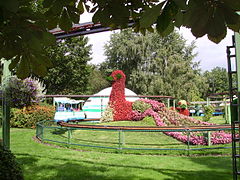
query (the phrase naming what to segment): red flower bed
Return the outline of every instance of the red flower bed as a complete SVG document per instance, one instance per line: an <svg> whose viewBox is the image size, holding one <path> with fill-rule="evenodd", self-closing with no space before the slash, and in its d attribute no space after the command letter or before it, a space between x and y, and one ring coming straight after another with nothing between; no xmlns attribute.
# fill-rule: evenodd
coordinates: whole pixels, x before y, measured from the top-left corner
<svg viewBox="0 0 240 180"><path fill-rule="evenodd" d="M138 100L151 105L151 107L147 109L143 112L135 111L132 110L132 103L125 100L125 83L126 77L124 73L120 70L115 70L117 71L112 72L111 76L110 76L113 81L112 86L112 90L110 96L110 106L113 110L113 117L114 121L137 120L141 120L147 116L152 116L155 120L156 126L168 126L172 125L177 126L205 125L214 125L211 123L205 122L189 117L187 111L180 114L176 111L167 109L164 104L153 100L145 99ZM231 134L222 131L212 133L211 142L213 144L223 144L231 142ZM190 144L199 145L206 145L207 141L202 132L192 132L189 138ZM165 132L165 134L171 136L176 139L185 143L187 143L188 139L186 133L182 132Z"/></svg>
<svg viewBox="0 0 240 180"><path fill-rule="evenodd" d="M110 99L109 104L110 102L110 107L113 108L113 117L114 121L132 120L132 103L125 100L125 83L126 77L124 73L120 70L115 70L117 71L112 72L111 76L113 81L112 86L112 90L110 95Z"/></svg>

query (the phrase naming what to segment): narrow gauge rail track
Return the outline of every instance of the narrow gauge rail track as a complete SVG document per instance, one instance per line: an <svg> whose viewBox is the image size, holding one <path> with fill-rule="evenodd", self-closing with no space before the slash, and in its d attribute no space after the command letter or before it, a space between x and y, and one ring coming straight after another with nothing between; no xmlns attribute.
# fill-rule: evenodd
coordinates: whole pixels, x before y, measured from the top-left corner
<svg viewBox="0 0 240 180"><path fill-rule="evenodd" d="M60 122L57 124L63 127L79 128L84 129L97 129L118 130L122 130L141 131L161 131L165 132L172 131L210 131L225 130L229 130L231 129L231 125L220 125L202 126L169 126L163 127L145 126L119 126L101 125L89 125L79 124L75 124L64 122ZM95 119L89 119L87 121L93 120L92 121L97 120ZM69 121L72 122L79 122L76 120L72 120L74 121ZM81 122L83 121L85 120L81 120Z"/></svg>

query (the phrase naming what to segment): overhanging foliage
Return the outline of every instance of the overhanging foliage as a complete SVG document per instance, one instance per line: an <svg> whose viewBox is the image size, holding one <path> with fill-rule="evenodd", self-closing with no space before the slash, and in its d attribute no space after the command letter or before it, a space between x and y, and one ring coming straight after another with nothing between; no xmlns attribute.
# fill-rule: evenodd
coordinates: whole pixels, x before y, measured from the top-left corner
<svg viewBox="0 0 240 180"><path fill-rule="evenodd" d="M136 32L140 32L144 34L148 31L153 31L153 25L156 24L157 31L163 36L167 35L173 31L174 27L179 27L184 26L189 27L195 37L203 37L206 33L210 40L216 43L220 42L226 35L227 28L233 29L231 30L238 32L240 28L240 17L237 13L240 9L240 0L145 0L138 1L130 0L45 0L37 1L31 0L9 0L0 2L0 57L7 59L13 59L9 69L15 69L19 78L24 78L31 74L43 76L47 73L47 69L53 65L45 53L45 47L55 43L55 38L47 31L58 26L63 30L67 31L72 27L73 23L79 23L80 15L86 11L94 14L93 18L93 22L98 22L113 29L118 28L126 28L130 18L134 23L133 28Z"/></svg>

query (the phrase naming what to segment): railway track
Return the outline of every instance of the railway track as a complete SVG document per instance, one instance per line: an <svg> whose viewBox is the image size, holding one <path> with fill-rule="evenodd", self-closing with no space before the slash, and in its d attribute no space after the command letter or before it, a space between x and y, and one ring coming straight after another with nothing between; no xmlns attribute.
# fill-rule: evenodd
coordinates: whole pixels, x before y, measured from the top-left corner
<svg viewBox="0 0 240 180"><path fill-rule="evenodd" d="M101 125L89 125L79 124L75 124L64 122L59 122L58 124L63 127L81 128L86 129L98 129L117 130L131 130L156 131L197 131L222 130L226 130L231 129L231 125L220 125L202 126L167 126L163 127L147 126L119 126ZM86 121L96 121L96 119L89 119ZM78 122L76 121L71 121L74 122ZM84 121L83 119L82 121Z"/></svg>

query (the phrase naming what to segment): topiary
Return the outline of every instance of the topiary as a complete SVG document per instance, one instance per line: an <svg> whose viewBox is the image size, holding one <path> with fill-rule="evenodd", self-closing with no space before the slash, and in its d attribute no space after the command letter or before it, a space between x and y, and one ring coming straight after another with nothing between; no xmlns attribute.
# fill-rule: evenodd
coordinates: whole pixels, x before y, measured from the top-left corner
<svg viewBox="0 0 240 180"><path fill-rule="evenodd" d="M20 166L16 160L15 156L12 154L10 150L8 150L2 149L4 148L0 146L0 179L5 180L24 180L22 170Z"/></svg>
<svg viewBox="0 0 240 180"><path fill-rule="evenodd" d="M140 100L138 100L134 102L132 106L133 110L143 113L144 112L148 109L151 108L151 105L147 103Z"/></svg>
<svg viewBox="0 0 240 180"><path fill-rule="evenodd" d="M206 106L204 106L204 112L203 121L209 121L213 115L212 114L214 111L214 107L210 105Z"/></svg>

